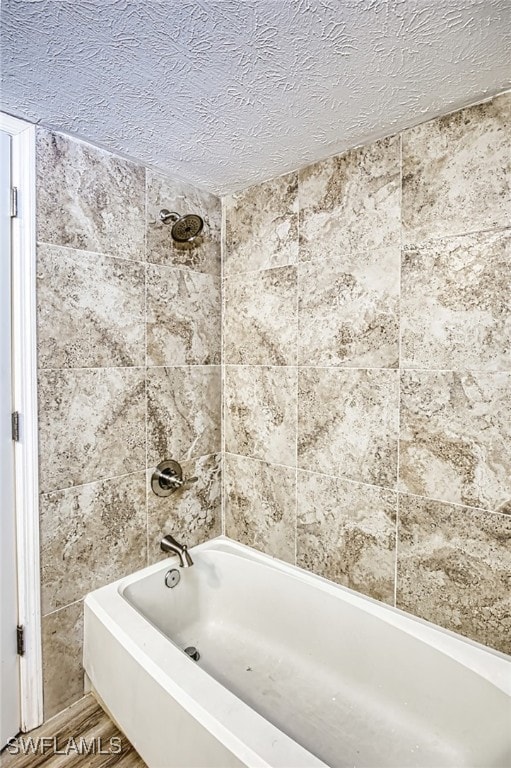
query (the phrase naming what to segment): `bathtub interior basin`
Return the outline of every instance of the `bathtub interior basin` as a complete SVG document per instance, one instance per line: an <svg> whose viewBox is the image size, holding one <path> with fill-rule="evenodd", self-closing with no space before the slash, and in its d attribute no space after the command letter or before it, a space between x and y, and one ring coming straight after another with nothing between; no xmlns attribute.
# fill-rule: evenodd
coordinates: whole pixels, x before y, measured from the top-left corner
<svg viewBox="0 0 511 768"><path fill-rule="evenodd" d="M503 767L511 764L510 724L511 720L510 667L505 657L417 619L221 538L193 550L194 567L180 570L180 581L174 589L165 585L165 573L176 564L171 560L153 566L116 584L114 597L146 623L147 631L155 633L173 649L161 663L161 675L171 675L177 659L199 690L208 689L208 701L214 685L303 749L304 765L316 766L382 768ZM201 656L195 662L184 651L193 646Z"/></svg>

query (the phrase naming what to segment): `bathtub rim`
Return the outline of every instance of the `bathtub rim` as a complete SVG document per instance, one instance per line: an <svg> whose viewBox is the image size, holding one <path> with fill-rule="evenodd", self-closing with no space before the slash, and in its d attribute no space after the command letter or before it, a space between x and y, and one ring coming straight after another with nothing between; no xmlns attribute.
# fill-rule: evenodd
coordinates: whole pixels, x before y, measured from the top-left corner
<svg viewBox="0 0 511 768"><path fill-rule="evenodd" d="M176 645L141 614L118 590L143 577L171 567L178 562L177 557L170 557L88 594L84 600L85 628L88 623L88 612L92 613L92 622L99 622L122 646L142 669L202 726L243 764L252 768L288 768L290 757L295 768L329 768L326 764L260 714L198 666ZM135 748L140 748L134 735L125 730L121 719L117 720L117 713L88 667L87 629L84 631L84 669L90 681L92 690L105 705ZM172 673L161 668L156 661L162 658L173 662Z"/></svg>
<svg viewBox="0 0 511 768"><path fill-rule="evenodd" d="M420 641L429 645L465 666L511 697L511 656L395 607L372 598L343 585L335 583L323 577L262 552L222 535L191 548L192 553L219 551L229 555L258 562L265 566L282 572L301 582L309 582L322 591L332 595L380 619ZM138 615L142 615L131 603L124 593L127 587L141 579L172 567L178 563L177 555L161 560L88 594L84 601L107 590L115 591Z"/></svg>
<svg viewBox="0 0 511 768"><path fill-rule="evenodd" d="M300 581L309 581L325 592L344 599L349 604L362 609L411 635L421 641L454 658L506 693L511 696L511 656L415 615L317 575L302 568L291 564L224 536L219 536L197 546L190 551L219 551L258 562L287 574ZM116 582L119 594L129 602L123 591L142 576L149 576L164 569L163 564L173 561L177 562L177 557L172 557L147 567ZM475 662L477 657L483 664L483 668ZM490 670L483 669L486 662L491 666ZM461 657L452 651L462 651ZM488 660L488 653L492 660Z"/></svg>
<svg viewBox="0 0 511 768"><path fill-rule="evenodd" d="M290 755L295 768L327 768L326 764L257 712L231 691L190 660L183 651L136 608L122 592L131 584L168 569L177 565L178 557L169 557L89 593L84 600L85 626L99 622L114 641L121 644L136 664L162 688L237 759L251 768L282 768L289 765ZM202 552L221 552L231 557L248 559L284 573L299 581L304 581L379 618L443 653L511 697L511 658L494 650L347 588L234 541L223 535L195 547L191 550L194 558ZM116 717L116 708L112 701L116 695L107 689L104 694L99 680L89 673L87 631L84 633L84 667L91 680L92 688ZM123 728L120 720L121 728L138 749L136 735ZM161 661L172 661L172 673L162 668ZM140 753L144 756L140 743Z"/></svg>

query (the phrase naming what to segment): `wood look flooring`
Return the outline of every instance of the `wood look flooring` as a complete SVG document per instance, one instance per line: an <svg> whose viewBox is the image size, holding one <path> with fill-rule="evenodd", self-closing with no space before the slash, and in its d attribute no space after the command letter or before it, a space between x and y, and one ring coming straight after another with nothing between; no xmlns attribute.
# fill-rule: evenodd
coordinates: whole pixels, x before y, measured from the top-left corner
<svg viewBox="0 0 511 768"><path fill-rule="evenodd" d="M16 741L21 752L11 755L6 747L2 752L0 758L1 768L91 768L107 768L112 765L118 768L146 768L145 764L129 742L100 707L92 695L88 695L38 728L27 734L21 734ZM27 754L23 753L22 746L29 750ZM121 751L116 754L110 753L112 749ZM32 744L36 745L35 754L31 748ZM62 753L58 754L56 749Z"/></svg>

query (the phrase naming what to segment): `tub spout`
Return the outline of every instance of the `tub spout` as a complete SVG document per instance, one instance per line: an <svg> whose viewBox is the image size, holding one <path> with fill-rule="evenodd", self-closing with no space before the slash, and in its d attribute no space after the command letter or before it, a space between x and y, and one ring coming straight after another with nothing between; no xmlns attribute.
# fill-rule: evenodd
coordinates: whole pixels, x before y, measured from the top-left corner
<svg viewBox="0 0 511 768"><path fill-rule="evenodd" d="M161 547L162 551L178 555L180 567L189 567L193 565L193 561L189 553L186 545L181 545L170 535L165 535L161 542Z"/></svg>

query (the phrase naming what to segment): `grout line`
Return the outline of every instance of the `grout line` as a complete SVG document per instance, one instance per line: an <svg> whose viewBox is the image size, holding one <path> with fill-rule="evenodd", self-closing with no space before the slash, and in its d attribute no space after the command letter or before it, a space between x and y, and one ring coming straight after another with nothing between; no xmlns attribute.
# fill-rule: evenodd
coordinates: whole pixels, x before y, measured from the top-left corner
<svg viewBox="0 0 511 768"><path fill-rule="evenodd" d="M37 372L53 372L90 371L113 371L118 370L122 371L137 370L145 370L145 365L133 365L131 366L94 366L72 367L39 367Z"/></svg>
<svg viewBox="0 0 511 768"><path fill-rule="evenodd" d="M230 368L260 368L283 369L313 369L336 370L355 370L366 371L370 370L381 371L387 371L398 372L398 367L391 368L387 367L358 367L337 365L325 366L293 363L282 365L278 365L262 363L249 364L227 363L226 362L225 367Z"/></svg>
<svg viewBox="0 0 511 768"><path fill-rule="evenodd" d="M209 277L215 280L220 281L220 275L212 272L207 272L203 271L195 270L184 265L170 264L163 264L147 260L145 263L149 266L160 268L159 269L176 272L180 272L185 274L190 273L194 275L200 275L204 277Z"/></svg>
<svg viewBox="0 0 511 768"><path fill-rule="evenodd" d="M124 256L120 256L109 252L97 251L88 249L84 249L63 244L52 243L42 240L37 240L37 246L44 246L48 248L59 249L71 252L82 257L95 257L99 256L104 258L117 260L125 264L131 264L141 266L145 264L145 261L140 259L135 259ZM144 235L144 242L145 240L145 233Z"/></svg>
<svg viewBox="0 0 511 768"><path fill-rule="evenodd" d="M46 618L70 607L78 604L83 602L85 596L83 597L78 599L60 607L54 610L42 615L42 619Z"/></svg>
<svg viewBox="0 0 511 768"><path fill-rule="evenodd" d="M184 363L180 365L156 365L108 366L95 366L73 367L39 367L38 372L60 372L83 371L113 371L118 370L122 371L131 370L148 370L185 369L212 368L220 368L220 363L208 364L201 363L195 364ZM273 366L276 368L285 366Z"/></svg>
<svg viewBox="0 0 511 768"><path fill-rule="evenodd" d="M394 494L397 496L416 498L426 502L437 503L471 511L494 515L504 518L509 518L509 515L498 511L469 505L438 498L423 496L419 494L401 490L397 487L393 488L386 486L375 485L370 483L352 479L341 475L335 475L325 472L320 472L308 469L304 469L299 466L295 467L274 462L270 462L253 456L249 456L230 452L226 452L226 455L244 460L253 461L267 465L280 468L291 471L296 470L297 475L301 473L324 477L333 480Z"/></svg>
<svg viewBox="0 0 511 768"><path fill-rule="evenodd" d="M147 370L178 370L180 369L195 370L203 368L204 369L213 369L218 368L219 370L222 366L218 363L212 364L206 364L202 363L198 364L193 364L183 363L185 364L171 365L151 365L147 366Z"/></svg>
<svg viewBox="0 0 511 768"><path fill-rule="evenodd" d="M398 361L399 371L397 385L397 447L396 488L399 489L400 485L400 474L401 470L400 466L401 422L401 377L402 371L401 367L402 361L402 306L401 302L402 298L402 267L403 245L403 224L402 220L403 202L403 138L401 132L399 138L399 214L400 246L398 272L398 282L399 286L398 295ZM396 501L396 516L395 531L394 554L394 591L393 597L394 607L397 603L398 542L399 530L400 500L400 494L398 491Z"/></svg>
<svg viewBox="0 0 511 768"><path fill-rule="evenodd" d="M298 551L298 435L299 413L299 370L298 366L299 354L300 325L299 320L300 315L299 308L300 285L299 280L300 271L297 267L296 272L296 294L295 298L296 328L295 358L296 364L293 368L295 369L295 400L296 408L295 431L295 504L294 527L294 564L297 565ZM297 173L297 259L299 264L300 250L300 183L299 176Z"/></svg>
<svg viewBox="0 0 511 768"><path fill-rule="evenodd" d="M394 580L393 601L394 607L397 607L397 597L398 575L398 552L400 512L400 498L401 494L398 492L396 503L396 515L395 532L394 555L395 562L394 563Z"/></svg>
<svg viewBox="0 0 511 768"><path fill-rule="evenodd" d="M509 519L509 515L498 511L498 509L493 509L483 508L443 499L425 496L407 491L398 490L398 494L401 496L419 499L423 501L441 504L455 507L459 509L467 510L486 514L495 515Z"/></svg>
<svg viewBox="0 0 511 768"><path fill-rule="evenodd" d="M40 497L46 496L48 495L65 491L77 489L96 484L134 476L142 473L146 471L145 467L125 474L103 477L98 478L83 483L47 490L40 491Z"/></svg>
<svg viewBox="0 0 511 768"><path fill-rule="evenodd" d="M149 486L147 474L148 466L148 367L148 351L147 334L148 318L147 307L148 285L147 243L148 219L148 177L147 168L145 168L145 235L144 239L145 255L144 283L145 343L145 463L146 467L145 474L145 508L146 530L146 563L148 566L150 562L149 551Z"/></svg>
<svg viewBox="0 0 511 768"><path fill-rule="evenodd" d="M483 228L451 234L447 234L415 241L404 242L402 224L399 241L394 244L380 246L375 248L371 247L344 252L343 256L352 257L395 250L406 251L426 247L429 243L434 244L442 241L451 240L482 234L503 233L511 231L511 227L503 226ZM301 266L319 266L330 263L342 264L342 257L327 256L314 259L291 261L285 264L227 273L225 277L230 279L283 268L296 267L298 271ZM400 133L400 143L401 169L402 167L402 140ZM401 184L400 196L402 197L402 182Z"/></svg>
<svg viewBox="0 0 511 768"><path fill-rule="evenodd" d="M254 456L234 453L227 450L226 455L257 462L292 471L296 470L297 476L301 471L308 474L319 475L332 479L372 488L378 489L393 493L398 493L397 488L391 488L386 486L382 486L351 479L344 476L330 474L326 472L320 472L303 468L298 465L294 466L269 461Z"/></svg>
<svg viewBox="0 0 511 768"><path fill-rule="evenodd" d="M480 234L504 233L511 230L511 228L507 226L499 226L497 227L483 228L465 231L452 234L447 234L407 242L402 241L402 247L404 251L408 251L427 246L429 243L434 244L441 241L458 239L472 236Z"/></svg>
<svg viewBox="0 0 511 768"><path fill-rule="evenodd" d="M297 269L299 265L299 262L291 262L284 264L264 267L257 269L249 270L238 272L228 273L224 275L225 279L230 281L237 278L241 278L247 276L265 273L278 270L282 270Z"/></svg>
<svg viewBox="0 0 511 768"><path fill-rule="evenodd" d="M37 245L66 250L78 254L88 256L99 256L111 259L115 259L127 264L131 264L141 266L151 266L163 269L195 274L220 279L219 275L212 272L199 271L183 265L169 264L163 264L159 262L154 262L147 259L147 217L145 222L144 247L146 255L146 259L142 260L138 259L133 259L106 252L75 248L75 247L38 240ZM147 198L147 189L146 191L146 200ZM147 201L146 204L146 211L147 209Z"/></svg>
<svg viewBox="0 0 511 768"><path fill-rule="evenodd" d="M475 367L457 369L439 368L414 368L406 366L401 367L373 366L320 365L308 364L292 364L278 365L267 363L226 363L224 367L231 368L245 368L298 369L324 370L341 371L385 371L399 373L414 373L423 374L430 373L434 374L439 373L451 373L463 375L468 375L474 373L492 375L507 374L511 373L510 369L503 368L492 370L473 368ZM181 364L181 366L150 366L154 368L159 367L188 367ZM67 369L54 369L57 370L69 370Z"/></svg>
<svg viewBox="0 0 511 768"><path fill-rule="evenodd" d="M224 269L226 242L226 207L224 198L221 198L221 227L220 250L221 255L220 264L220 367L221 389L220 417L221 421L220 427L221 431L221 527L222 535L226 535L225 498L225 457L226 453L225 448L225 420L226 416L225 401L226 386L225 381L225 335L224 330L225 308L225 292Z"/></svg>
<svg viewBox="0 0 511 768"><path fill-rule="evenodd" d="M133 259L125 256L121 256L108 252L80 248L64 244L54 243L38 239L36 243L37 246L44 246L50 248L60 249L78 254L82 256L99 256L118 260L124 263L138 265L146 264L144 260L138 259Z"/></svg>

